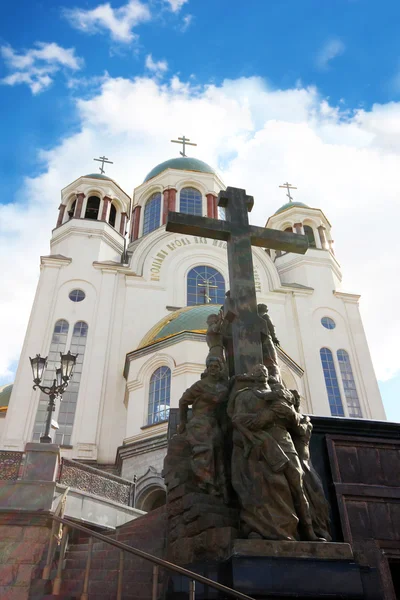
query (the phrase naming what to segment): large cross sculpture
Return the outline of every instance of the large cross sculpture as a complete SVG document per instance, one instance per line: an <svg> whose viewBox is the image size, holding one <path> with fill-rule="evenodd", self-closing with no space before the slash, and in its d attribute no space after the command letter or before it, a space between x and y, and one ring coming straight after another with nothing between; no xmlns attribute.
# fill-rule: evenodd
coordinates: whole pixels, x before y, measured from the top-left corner
<svg viewBox="0 0 400 600"><path fill-rule="evenodd" d="M261 339L261 333L265 328L265 322L258 315L252 256L252 246L304 254L308 247L307 236L249 225L248 214L252 209L254 201L252 196L248 196L243 189L229 187L219 194L219 206L225 207L226 221L176 212L169 211L166 226L167 231L227 241L228 263L230 285L229 312L232 319L232 331L235 375L250 373L255 364L263 363Z"/></svg>

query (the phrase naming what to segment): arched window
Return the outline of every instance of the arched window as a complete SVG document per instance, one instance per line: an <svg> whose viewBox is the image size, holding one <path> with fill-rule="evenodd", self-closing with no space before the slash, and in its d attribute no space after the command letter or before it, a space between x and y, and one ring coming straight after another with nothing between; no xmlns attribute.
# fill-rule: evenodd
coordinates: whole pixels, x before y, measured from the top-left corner
<svg viewBox="0 0 400 600"><path fill-rule="evenodd" d="M62 445L70 445L79 390L88 331L88 326L84 321L80 321L75 324L71 341L70 351L74 354L78 354L72 378L63 396L59 411L58 420L59 428L56 433L55 438L55 443Z"/></svg>
<svg viewBox="0 0 400 600"><path fill-rule="evenodd" d="M190 270L187 277L187 306L202 304L223 304L225 299L225 281L221 273L212 267L206 266L199 266Z"/></svg>
<svg viewBox="0 0 400 600"><path fill-rule="evenodd" d="M88 219L97 220L98 218L99 209L100 203L100 199L96 196L92 196L88 198L86 208L85 214L85 218Z"/></svg>
<svg viewBox="0 0 400 600"><path fill-rule="evenodd" d="M60 365L60 353L65 353L69 325L66 320L58 320L55 325L49 351L47 364L42 383L43 386L51 386L55 377L55 371ZM32 440L37 443L44 433L47 414L47 409L49 398L46 394L40 393L39 402L33 432Z"/></svg>
<svg viewBox="0 0 400 600"><path fill-rule="evenodd" d="M116 212L116 208L114 204L111 204L110 209L109 218L108 220L109 224L113 227L115 227L117 211Z"/></svg>
<svg viewBox="0 0 400 600"><path fill-rule="evenodd" d="M161 192L155 193L147 200L144 211L143 224L143 235L144 235L156 229L160 226L161 202Z"/></svg>
<svg viewBox="0 0 400 600"><path fill-rule="evenodd" d="M311 248L316 248L316 245L313 228L307 225L304 225L304 232L308 239L310 249Z"/></svg>
<svg viewBox="0 0 400 600"><path fill-rule="evenodd" d="M194 188L189 187L187 188L183 188L180 193L180 212L188 214L199 215L201 216L203 213L203 205L202 194L198 190Z"/></svg>
<svg viewBox="0 0 400 600"><path fill-rule="evenodd" d="M291 227L286 227L284 230L284 232L288 232L293 233L293 228Z"/></svg>
<svg viewBox="0 0 400 600"><path fill-rule="evenodd" d="M70 220L74 215L76 203L76 198L71 205L70 209L68 211L68 216Z"/></svg>
<svg viewBox="0 0 400 600"><path fill-rule="evenodd" d="M358 418L362 418L362 412L357 391L349 356L346 350L341 349L337 351L337 356L339 364L346 400L350 417Z"/></svg>
<svg viewBox="0 0 400 600"><path fill-rule="evenodd" d="M150 425L168 420L170 404L170 394L171 372L169 368L165 366L163 366L154 371L150 379L148 410L148 418L147 423Z"/></svg>
<svg viewBox="0 0 400 600"><path fill-rule="evenodd" d="M332 352L327 348L321 348L320 353L323 370L329 403L332 416L344 416L344 411L335 367Z"/></svg>

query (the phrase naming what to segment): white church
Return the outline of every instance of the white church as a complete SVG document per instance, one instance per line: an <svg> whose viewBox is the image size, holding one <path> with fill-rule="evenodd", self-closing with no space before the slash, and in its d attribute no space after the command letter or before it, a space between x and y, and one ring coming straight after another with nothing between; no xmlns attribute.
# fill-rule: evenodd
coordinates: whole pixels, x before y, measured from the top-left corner
<svg viewBox="0 0 400 600"><path fill-rule="evenodd" d="M177 407L181 395L203 373L208 349L205 339L207 315L217 313L229 287L226 242L165 232L168 210L223 219L217 204L218 193L226 187L215 170L201 160L184 156L158 164L134 190L132 199L113 179L100 173L82 176L62 190L58 216L50 241L50 255L40 257L41 273L14 384L0 389L0 449L22 451L28 441L38 441L44 430L48 397L32 388L32 373L29 359L38 353L49 358L44 383L52 383L61 352L79 353L72 380L53 414L60 428L52 430L53 441L61 446L62 456L116 472L130 481L137 476L136 507L148 511L165 502L165 489L161 473L166 448L169 407ZM316 415L384 420L385 414L359 310L359 295L341 291L342 271L333 249L331 225L323 210L291 201L280 207L273 207L265 227L304 234L309 238L309 250L303 255L253 248L253 260L258 302L267 304L280 341L279 360L284 383L301 394L303 412Z"/></svg>

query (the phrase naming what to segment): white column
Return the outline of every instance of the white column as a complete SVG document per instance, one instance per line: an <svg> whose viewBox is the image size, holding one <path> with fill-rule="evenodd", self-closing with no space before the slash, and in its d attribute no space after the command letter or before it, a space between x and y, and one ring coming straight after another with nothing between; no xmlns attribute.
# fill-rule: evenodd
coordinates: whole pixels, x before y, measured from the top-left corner
<svg viewBox="0 0 400 600"><path fill-rule="evenodd" d="M78 396L77 409L72 437L72 443L74 447L73 456L79 458L97 459L96 437L101 413L101 401L107 375L107 365L110 349L110 340L114 318L114 308L116 289L117 271L105 269L102 273L102 280L98 296L98 303L94 319L89 324L88 339L85 354L82 377Z"/></svg>

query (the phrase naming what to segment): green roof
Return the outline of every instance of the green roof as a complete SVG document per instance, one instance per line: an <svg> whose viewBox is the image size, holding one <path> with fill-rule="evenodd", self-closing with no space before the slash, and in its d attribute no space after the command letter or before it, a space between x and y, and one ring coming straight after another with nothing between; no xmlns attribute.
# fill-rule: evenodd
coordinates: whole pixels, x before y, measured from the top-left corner
<svg viewBox="0 0 400 600"><path fill-rule="evenodd" d="M11 394L13 388L13 384L8 384L1 387L0 388L0 408L4 407L3 408L8 406Z"/></svg>
<svg viewBox="0 0 400 600"><path fill-rule="evenodd" d="M138 347L140 348L185 331L201 333L205 333L207 328L207 317L211 314L215 314L219 312L221 304L203 304L201 305L191 306L180 309L165 316L151 329L141 341Z"/></svg>
<svg viewBox="0 0 400 600"><path fill-rule="evenodd" d="M161 163L152 169L148 174L144 180L145 182L151 179L164 171L169 168L178 170L182 170L199 172L210 173L215 174L215 170L210 166L206 163L198 159L191 157L180 157L176 158L170 159Z"/></svg>
<svg viewBox="0 0 400 600"><path fill-rule="evenodd" d="M309 206L301 202L288 202L279 208L274 214L277 214L284 211L285 210L293 207L297 207L310 208Z"/></svg>
<svg viewBox="0 0 400 600"><path fill-rule="evenodd" d="M98 173L94 173L96 174L89 174L85 175L85 177L96 178L94 179L112 180L111 178L105 175Z"/></svg>

